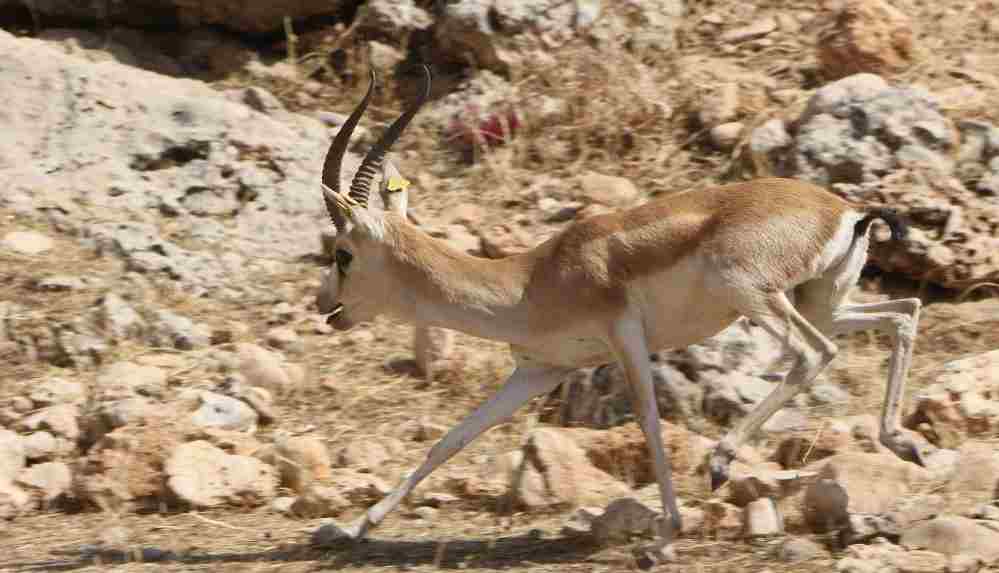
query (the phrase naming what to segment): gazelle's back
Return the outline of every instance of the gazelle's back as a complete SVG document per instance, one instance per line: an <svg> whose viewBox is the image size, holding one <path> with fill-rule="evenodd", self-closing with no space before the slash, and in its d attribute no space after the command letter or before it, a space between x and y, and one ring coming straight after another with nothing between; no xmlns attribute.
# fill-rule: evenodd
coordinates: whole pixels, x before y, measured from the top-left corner
<svg viewBox="0 0 999 573"><path fill-rule="evenodd" d="M624 211L594 216L578 222L539 248L535 280L540 283L555 283L551 279L558 277L559 288L586 294L592 304L620 304L626 301L628 285L645 278L664 275L683 260L692 257L704 263L741 271L760 288L783 289L802 279L804 271L813 267L823 250L844 228L844 215L852 211L850 204L822 188L796 180L773 178L672 194Z"/></svg>

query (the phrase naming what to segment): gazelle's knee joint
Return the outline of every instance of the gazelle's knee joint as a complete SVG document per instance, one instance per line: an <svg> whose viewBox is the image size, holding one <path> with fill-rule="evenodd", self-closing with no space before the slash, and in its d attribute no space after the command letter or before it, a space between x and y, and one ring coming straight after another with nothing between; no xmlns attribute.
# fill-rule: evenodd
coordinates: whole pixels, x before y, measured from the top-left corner
<svg viewBox="0 0 999 573"><path fill-rule="evenodd" d="M792 369L792 373L797 375L788 375L785 380L790 383L797 383L806 384L811 381L818 372L832 361L838 353L838 347L832 342L824 339L816 348L810 347L803 348L797 352L798 357L796 362Z"/></svg>

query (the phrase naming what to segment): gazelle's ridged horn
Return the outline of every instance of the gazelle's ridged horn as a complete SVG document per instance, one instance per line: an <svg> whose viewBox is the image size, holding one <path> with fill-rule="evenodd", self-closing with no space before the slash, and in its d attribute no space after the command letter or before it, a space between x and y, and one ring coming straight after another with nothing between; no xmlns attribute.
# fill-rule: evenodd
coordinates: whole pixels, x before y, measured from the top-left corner
<svg viewBox="0 0 999 573"><path fill-rule="evenodd" d="M355 108L337 133L326 154L322 174L322 180L325 203L329 214L338 231L342 231L346 226L346 220L343 213L338 206L335 196L340 194L340 174L343 158L353 131L367 107L374 90L376 80L374 70L371 69L369 86L365 96Z"/></svg>
<svg viewBox="0 0 999 573"><path fill-rule="evenodd" d="M429 68L425 63L422 67L425 75L423 89L415 103L400 116L385 132L379 140L364 158L353 179L350 188L349 195L363 206L367 207L371 182L375 174L380 168L386 154L428 98L430 92L431 76Z"/></svg>

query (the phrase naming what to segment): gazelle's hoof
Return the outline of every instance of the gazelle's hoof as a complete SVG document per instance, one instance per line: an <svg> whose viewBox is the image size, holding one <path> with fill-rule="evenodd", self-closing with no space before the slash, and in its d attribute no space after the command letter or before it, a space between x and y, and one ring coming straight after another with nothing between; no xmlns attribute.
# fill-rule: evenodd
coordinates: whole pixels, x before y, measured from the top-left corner
<svg viewBox="0 0 999 573"><path fill-rule="evenodd" d="M919 447L913 440L906 440L895 445L893 451L898 457L904 460L918 465L922 467L926 467L926 464Z"/></svg>
<svg viewBox="0 0 999 573"><path fill-rule="evenodd" d="M711 483L710 484L712 493L722 486L729 481L729 467L734 455L728 453L725 449L719 447L711 454L708 465Z"/></svg>
<svg viewBox="0 0 999 573"><path fill-rule="evenodd" d="M336 545L351 541L356 541L361 539L363 535L363 528L359 526L355 523L348 526L341 526L331 521L323 524L312 533L312 543L318 547Z"/></svg>
<svg viewBox="0 0 999 573"><path fill-rule="evenodd" d="M664 544L658 543L635 548L632 553L637 565L640 569L646 570L660 564L676 562L676 553L672 544Z"/></svg>
<svg viewBox="0 0 999 573"><path fill-rule="evenodd" d="M729 478L727 467L716 468L712 467L710 471L710 475L711 481L710 486L712 492L716 491L728 482Z"/></svg>
<svg viewBox="0 0 999 573"><path fill-rule="evenodd" d="M904 435L903 432L899 431L889 437L881 439L882 444L901 459L918 465L922 467L927 467L921 451L917 443L912 437Z"/></svg>

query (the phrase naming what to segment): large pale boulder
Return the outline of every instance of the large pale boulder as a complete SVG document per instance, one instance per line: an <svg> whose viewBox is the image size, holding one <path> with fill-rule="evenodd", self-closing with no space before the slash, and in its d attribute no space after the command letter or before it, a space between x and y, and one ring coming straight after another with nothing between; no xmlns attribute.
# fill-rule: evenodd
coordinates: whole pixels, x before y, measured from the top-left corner
<svg viewBox="0 0 999 573"><path fill-rule="evenodd" d="M594 505L630 494L630 488L609 474L593 465L582 448L576 444L568 432L554 428L542 428L533 431L526 441L521 469L515 474L516 480L513 484L513 491L517 501L528 507Z"/></svg>
<svg viewBox="0 0 999 573"><path fill-rule="evenodd" d="M23 4L31 6L43 26L49 21L94 25L117 24L132 27L156 29L168 24L175 24L185 28L218 25L234 31L254 34L271 33L282 30L284 17L288 17L295 21L318 16L337 16L348 3L344 0L298 0L291 2L280 0L255 0L251 2L236 0L143 0L125 2L108 2L104 0L47 0L43 2L30 1L22 4L19 0L0 0L0 10L23 9Z"/></svg>
<svg viewBox="0 0 999 573"><path fill-rule="evenodd" d="M849 525L851 516L862 515L875 515L888 512L916 487L928 483L930 479L930 473L920 466L904 461L889 453L876 454L848 452L836 455L806 467L806 470L818 472L815 481L807 486L803 499L803 511L806 522L815 530L838 529Z"/></svg>
<svg viewBox="0 0 999 573"><path fill-rule="evenodd" d="M198 440L179 445L163 465L169 490L182 501L197 507L214 507L227 504L258 504L274 497L278 482L276 470L258 459L246 456L231 455L205 441Z"/></svg>
<svg viewBox="0 0 999 573"><path fill-rule="evenodd" d="M835 79L860 72L887 73L902 71L913 63L915 34L911 18L902 11L884 0L846 0L833 17L833 25L826 29L817 43L818 58L826 78Z"/></svg>

